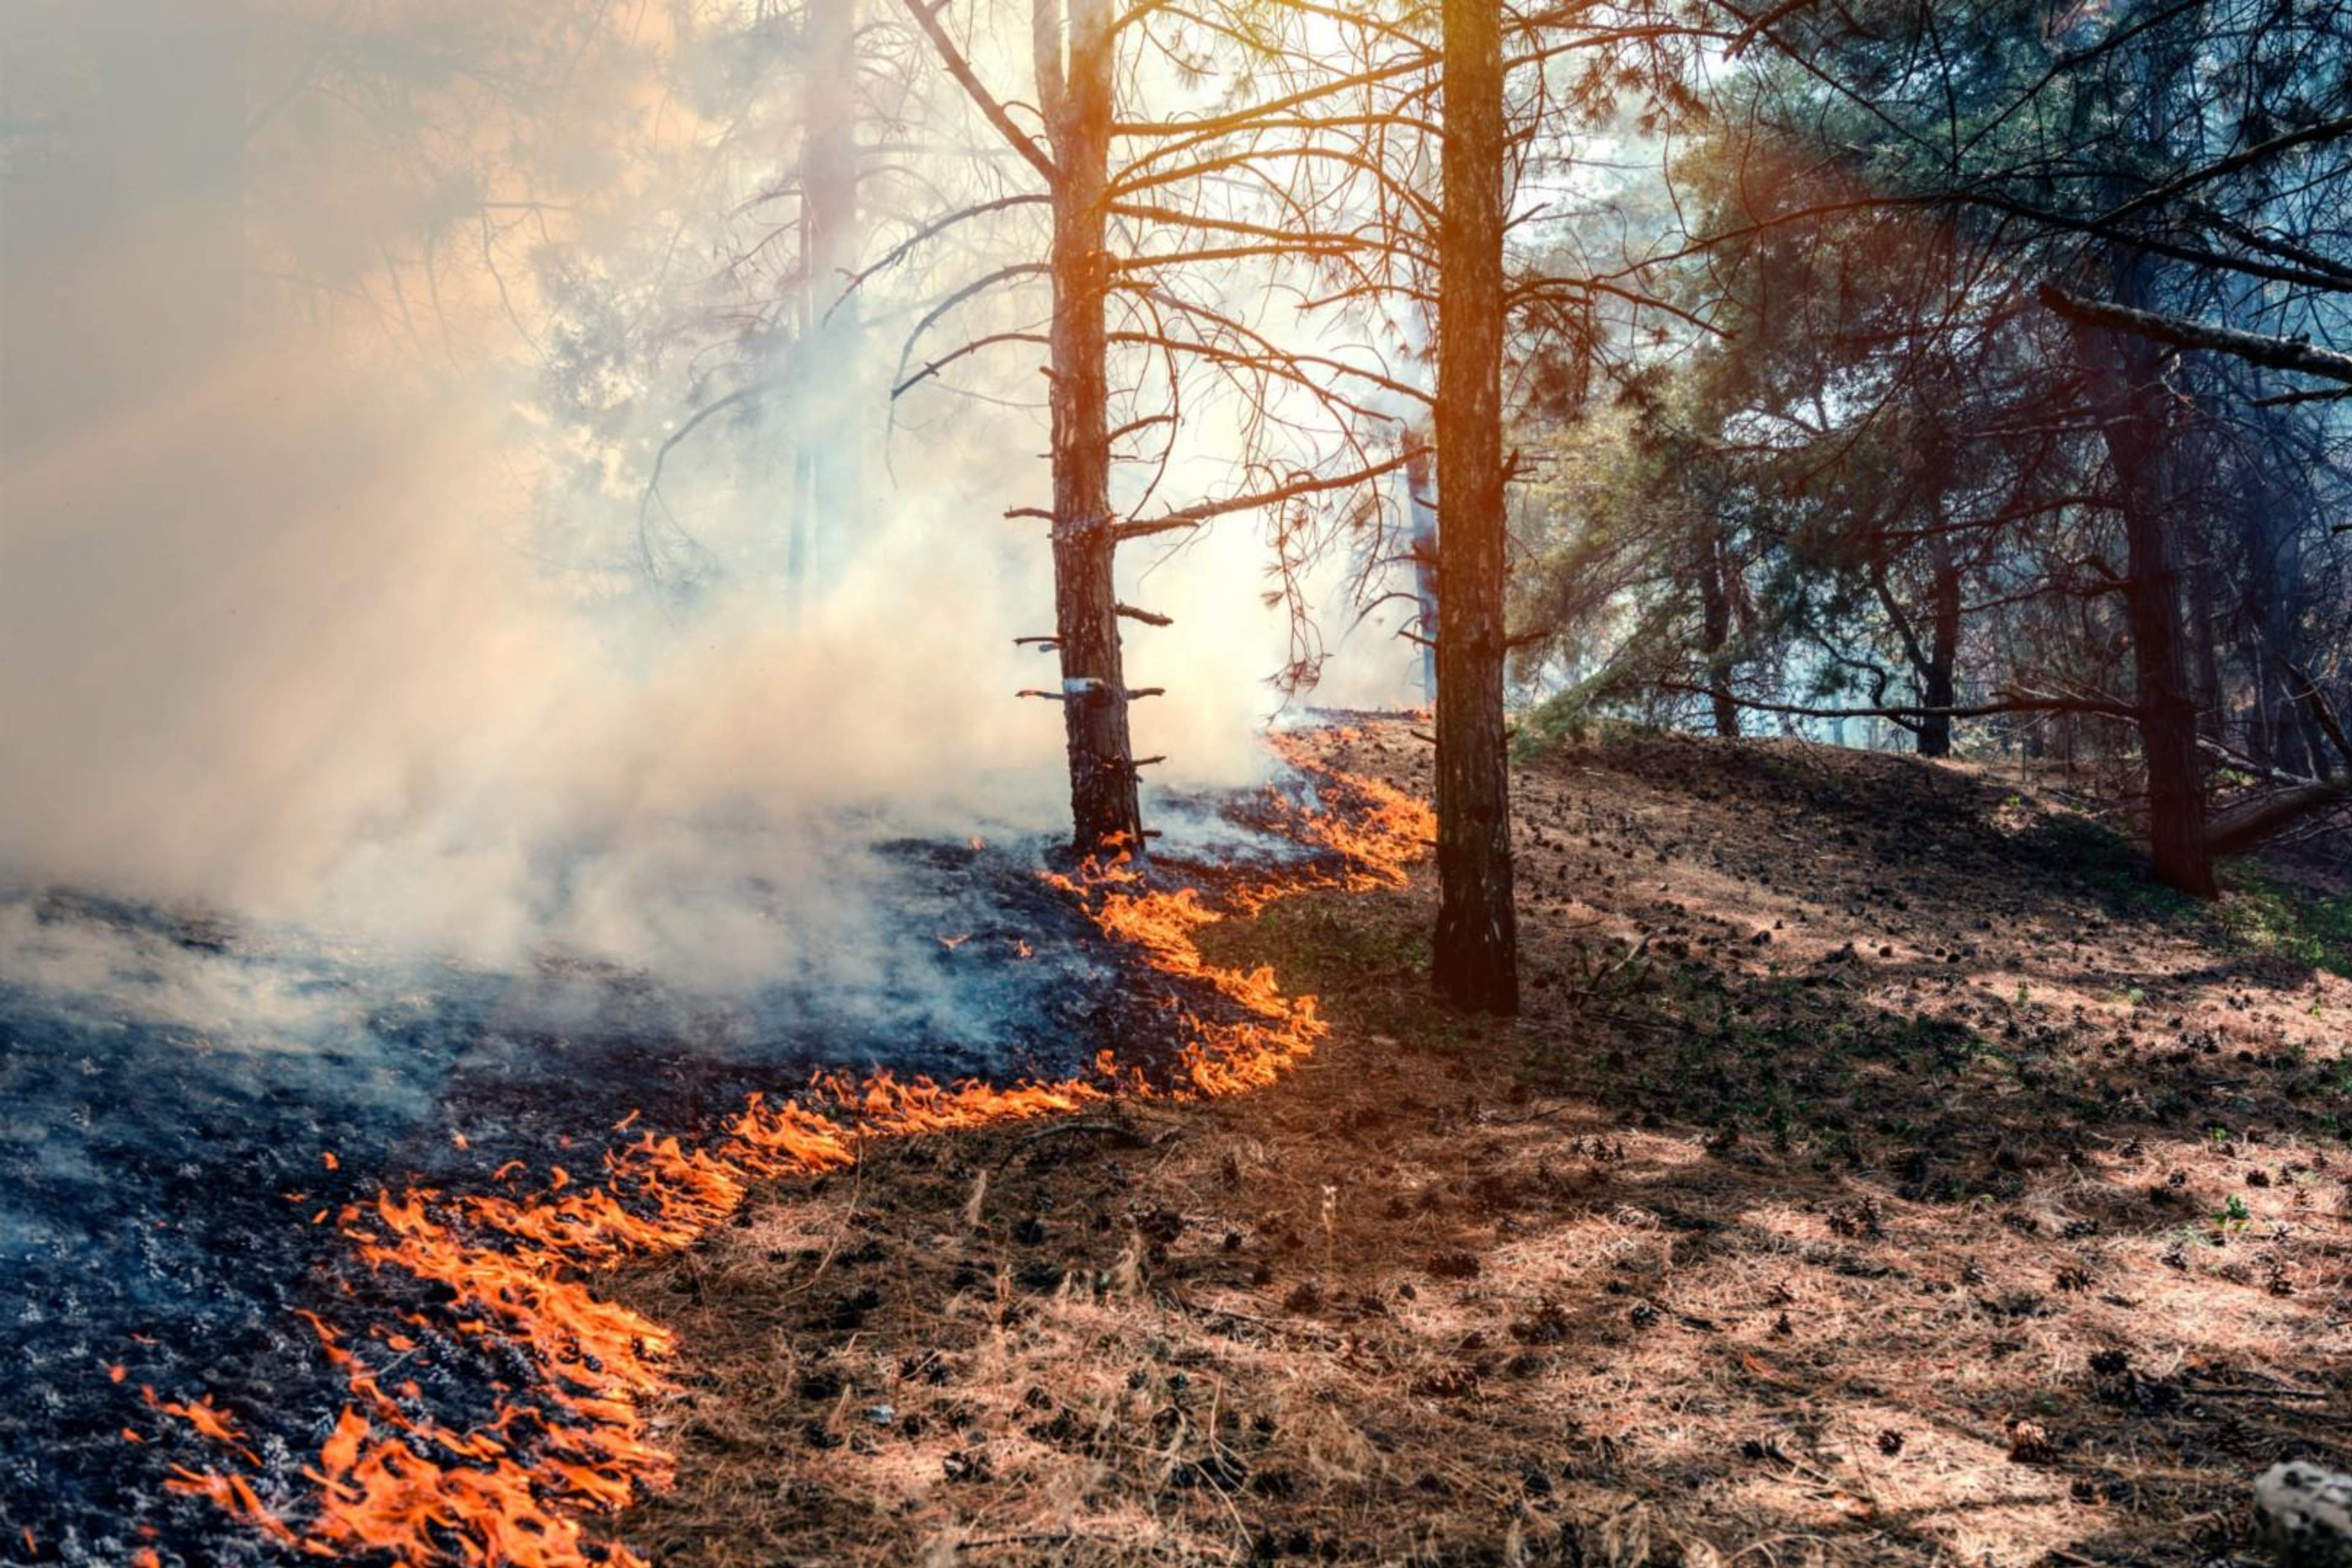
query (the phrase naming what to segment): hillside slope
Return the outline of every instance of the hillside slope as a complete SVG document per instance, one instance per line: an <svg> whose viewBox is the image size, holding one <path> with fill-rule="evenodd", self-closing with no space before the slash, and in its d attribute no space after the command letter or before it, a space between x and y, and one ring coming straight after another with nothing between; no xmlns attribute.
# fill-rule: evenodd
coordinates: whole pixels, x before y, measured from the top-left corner
<svg viewBox="0 0 2352 1568"><path fill-rule="evenodd" d="M2209 915L2146 886L2115 839L2004 774L1801 745L1654 739L1564 752L1520 769L1518 844L1530 1014L1507 1026L1449 1017L1423 994L1433 889L1304 895L1202 933L1213 959L1271 963L1286 988L1319 993L1334 1031L1306 1068L1262 1093L877 1146L856 1173L767 1192L706 1243L626 1277L624 1296L679 1331L685 1387L660 1417L681 1458L679 1487L621 1521L652 1560L677 1564L981 1563L2205 1563L2235 1543L2249 1476L2284 1456L2352 1467L2352 985L2343 902L2265 881ZM1339 764L1425 792L1429 752L1403 725L1377 723L1318 742Z"/></svg>

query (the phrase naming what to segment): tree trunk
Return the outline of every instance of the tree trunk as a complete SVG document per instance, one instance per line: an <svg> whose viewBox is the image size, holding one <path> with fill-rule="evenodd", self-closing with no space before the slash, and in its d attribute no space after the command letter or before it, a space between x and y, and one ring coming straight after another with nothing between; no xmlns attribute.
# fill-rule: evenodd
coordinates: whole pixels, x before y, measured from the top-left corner
<svg viewBox="0 0 2352 1568"><path fill-rule="evenodd" d="M2218 569L2213 542L2209 536L2193 543L2175 537L2176 560L2185 553L2191 614L2186 638L2192 659L2193 689L2199 733L2217 741L2223 735L2224 699L2218 656L2220 621L2219 596L2214 581ZM2199 531L2210 535L2210 528Z"/></svg>
<svg viewBox="0 0 2352 1568"><path fill-rule="evenodd" d="M1701 523L1697 566L1708 689L1716 733L1722 738L1737 738L1739 733L1739 710L1730 688L1727 651L1730 639L1731 615L1723 561L1720 526L1712 514L1706 514Z"/></svg>
<svg viewBox="0 0 2352 1568"><path fill-rule="evenodd" d="M1505 131L1499 6L1496 0L1443 0L1444 212L1440 246L1437 411L1440 586L1435 728L1440 909L1434 938L1433 979L1438 994L1455 1005L1505 1015L1517 1011L1517 978L1503 691L1506 544L1501 416Z"/></svg>
<svg viewBox="0 0 2352 1568"><path fill-rule="evenodd" d="M857 298L842 294L856 260L858 233L855 0L808 0L805 9L803 124L800 163L803 281L799 365L795 386L796 481L787 564L788 583L797 600L823 573L829 543L859 513L863 400L855 367L859 363Z"/></svg>
<svg viewBox="0 0 2352 1568"><path fill-rule="evenodd" d="M2325 741L2281 661L2308 665L2297 626L2297 608L2304 591L2303 537L2312 524L2309 488L2267 479L2242 507L2240 535L2243 562L2243 588L2237 613L2250 645L2243 655L2250 670L2256 710L2247 749L2259 761L2317 778L2332 772Z"/></svg>
<svg viewBox="0 0 2352 1568"><path fill-rule="evenodd" d="M1438 688L1434 640L1439 622L1438 570L1438 514L1431 448L1419 428L1413 428L1405 435L1407 465L1404 470L1408 516L1408 548L1412 563L1422 653L1421 684L1423 700L1434 706Z"/></svg>
<svg viewBox="0 0 2352 1568"><path fill-rule="evenodd" d="M1050 399L1057 646L1062 680L1075 847L1082 855L1143 847L1115 591L1107 398L1105 202L1113 91L1114 45L1108 0L1071 0L1066 68L1063 62L1058 5L1052 0L1033 0L1037 75L1054 153Z"/></svg>
<svg viewBox="0 0 2352 1568"><path fill-rule="evenodd" d="M1927 661L1922 675L1923 705L1929 708L1950 708L1957 705L1955 674L1961 620L1960 575L1949 536L1939 531L1932 544L1931 623ZM1952 744L1952 721L1948 714L1928 714L1922 719L1918 733L1917 754L1927 757L1948 757Z"/></svg>
<svg viewBox="0 0 2352 1568"><path fill-rule="evenodd" d="M2158 378L2156 354L2145 340L2076 320L2070 326L2088 392L2099 410L2125 523L2128 611L2137 686L2137 723L2147 775L2150 848L2158 879L2192 896L2210 899L2218 895L2207 838L2195 707L2184 668L2179 583L2168 525L2168 490L2166 459L2167 394Z"/></svg>

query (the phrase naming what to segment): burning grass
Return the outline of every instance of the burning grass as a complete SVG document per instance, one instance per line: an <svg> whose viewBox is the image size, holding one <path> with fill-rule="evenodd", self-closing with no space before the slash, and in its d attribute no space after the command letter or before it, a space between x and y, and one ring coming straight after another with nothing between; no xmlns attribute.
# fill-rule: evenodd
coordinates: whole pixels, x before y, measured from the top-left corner
<svg viewBox="0 0 2352 1568"><path fill-rule="evenodd" d="M1314 892L1191 931L1203 965L1274 967L1322 997L1330 1040L1264 1092L1185 1103L1108 1102L1059 1121L877 1144L856 1171L760 1190L728 1224L614 1280L620 1296L679 1333L679 1387L653 1414L682 1465L677 1486L626 1520L628 1536L663 1563L1199 1563L2049 1564L2204 1564L2238 1547L2247 1478L2275 1458L2352 1458L2343 1318L2352 1259L2340 1092L2352 986L2117 883L2105 846L2074 849L2045 802L1963 770L1787 748L1655 742L1563 754L1522 771L1518 837L1531 1010L1508 1026L1454 1018L1426 1000L1426 884ZM1426 753L1394 728L1334 743L1340 767L1418 786Z"/></svg>
<svg viewBox="0 0 2352 1568"><path fill-rule="evenodd" d="M858 1167L875 1147L907 1138L1065 1115L1113 1100L1200 1098L1265 1086L1306 1057L1326 1031L1312 998L1285 995L1269 971L1205 961L1195 938L1224 912L1188 887L1125 862L1085 867L1055 883L1111 936L1144 955L1177 1068L1165 1080L1106 1055L1091 1077L1009 1086L827 1074L787 1101L756 1095L717 1139L697 1147L647 1131L606 1152L593 1183L553 1163L537 1186L515 1191L524 1166L501 1166L509 1191L466 1192L421 1185L340 1206L331 1217L360 1266L341 1282L347 1310L308 1316L320 1351L348 1383L349 1401L299 1477L266 1464L209 1401L149 1400L211 1451L173 1467L170 1489L208 1500L287 1552L317 1558L547 1567L591 1563L629 1568L646 1561L625 1544L592 1535L583 1521L671 1484L676 1461L649 1422L648 1408L667 1391L673 1337L653 1316L601 1298L596 1277L622 1260L678 1251L737 1215L751 1184ZM1283 827L1331 853L1297 868L1229 883L1225 905L1253 910L1306 887L1397 884L1429 835L1426 809L1377 780L1350 780L1299 757L1351 811L1270 803ZM142 1568L166 1562L159 1543L140 1550Z"/></svg>

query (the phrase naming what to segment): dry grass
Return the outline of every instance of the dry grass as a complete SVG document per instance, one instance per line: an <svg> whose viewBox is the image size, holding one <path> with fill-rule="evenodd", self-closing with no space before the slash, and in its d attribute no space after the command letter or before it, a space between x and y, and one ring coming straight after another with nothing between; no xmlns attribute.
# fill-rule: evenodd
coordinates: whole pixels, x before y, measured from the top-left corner
<svg viewBox="0 0 2352 1568"><path fill-rule="evenodd" d="M2280 1456L2352 1463L2349 982L2263 950L2133 882L2113 848L2010 783L1948 767L1794 748L1654 742L1564 755L1522 770L1520 846L1531 1011L1511 1026L1449 1017L1422 994L1431 891L1304 897L1211 934L1227 958L1271 959L1287 984L1321 993L1337 1029L1309 1067L1262 1095L879 1146L856 1173L767 1194L702 1246L626 1278L624 1294L680 1331L686 1387L662 1418L682 1458L680 1487L623 1521L624 1534L662 1563L1226 1563L1255 1560L1455 1563L2204 1563L2233 1548L2248 1476ZM1425 788L1425 752L1395 728L1351 742L1342 763Z"/></svg>

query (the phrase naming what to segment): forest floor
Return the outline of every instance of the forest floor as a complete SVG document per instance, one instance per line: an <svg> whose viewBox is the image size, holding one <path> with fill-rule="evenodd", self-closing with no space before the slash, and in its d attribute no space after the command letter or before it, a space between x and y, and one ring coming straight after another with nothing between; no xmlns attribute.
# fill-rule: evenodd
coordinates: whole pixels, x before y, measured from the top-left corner
<svg viewBox="0 0 2352 1568"><path fill-rule="evenodd" d="M2121 840L2011 772L1771 742L1730 744L1653 737L1559 750L1518 768L1517 835L1528 1010L1509 1025L1449 1016L1425 994L1432 873L1396 892L1302 894L1202 934L1213 959L1272 963L1286 989L1318 993L1334 1028L1308 1066L1269 1091L881 1145L855 1173L769 1190L702 1245L626 1275L621 1294L678 1331L683 1390L662 1414L680 1484L622 1521L625 1538L660 1564L1322 1562L1475 1564L2208 1564L2242 1553L2249 1478L2280 1457L2352 1467L2352 910L2341 837L2293 866L2240 867L2219 910L2200 910L2141 881ZM1334 762L1427 793L1429 748L1392 721L1318 742Z"/></svg>

